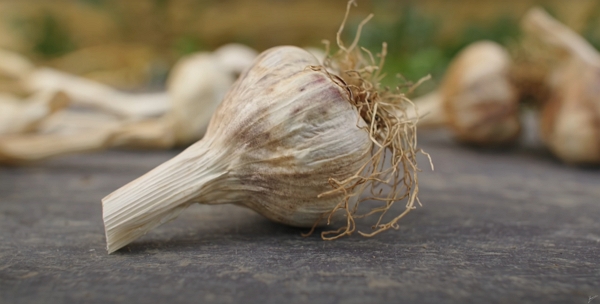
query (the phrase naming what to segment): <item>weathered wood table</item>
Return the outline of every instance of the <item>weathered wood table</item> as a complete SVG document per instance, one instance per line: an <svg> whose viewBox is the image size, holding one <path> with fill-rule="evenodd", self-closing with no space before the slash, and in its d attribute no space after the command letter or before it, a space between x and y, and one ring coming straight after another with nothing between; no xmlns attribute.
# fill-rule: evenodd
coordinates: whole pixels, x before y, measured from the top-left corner
<svg viewBox="0 0 600 304"><path fill-rule="evenodd" d="M234 206L193 206L179 217L112 255L106 254L100 201L102 197L175 155L178 151L156 152L112 151L94 154L65 157L27 167L0 167L0 303L378 303L600 303L600 262L600 170L575 168L562 165L542 151L534 149L516 149L498 152L475 150L460 146L441 136L421 136L422 146L434 157L435 171L430 172L423 157L420 198L424 205L406 216L398 231L390 231L373 238L351 237L332 242L323 241L316 235L306 238L300 237L301 230L274 224L249 210Z"/></svg>

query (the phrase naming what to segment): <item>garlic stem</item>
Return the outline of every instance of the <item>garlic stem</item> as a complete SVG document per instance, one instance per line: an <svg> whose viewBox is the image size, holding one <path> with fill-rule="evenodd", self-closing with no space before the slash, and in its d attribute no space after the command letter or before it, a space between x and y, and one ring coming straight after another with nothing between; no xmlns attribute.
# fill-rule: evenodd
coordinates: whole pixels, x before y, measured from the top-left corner
<svg viewBox="0 0 600 304"><path fill-rule="evenodd" d="M124 118L142 118L158 116L167 112L170 106L168 92L160 93L130 94L121 92L106 85L97 82L49 68L41 68L34 71L26 80L26 86L35 91L40 90L62 90L73 99L73 102L86 106L93 107Z"/></svg>
<svg viewBox="0 0 600 304"><path fill-rule="evenodd" d="M45 119L52 114L66 107L69 103L69 99L62 92L46 91L41 91L31 96L25 100L21 100L15 97L8 95L4 95L0 96L0 135L25 133L33 130Z"/></svg>
<svg viewBox="0 0 600 304"><path fill-rule="evenodd" d="M94 131L70 135L24 135L5 137L0 137L0 163L15 163L36 161L56 156L74 153L93 151L106 147L107 143L114 131L110 130L97 130Z"/></svg>
<svg viewBox="0 0 600 304"><path fill-rule="evenodd" d="M34 65L26 58L20 54L5 50L0 49L0 73L4 74L15 79L22 79L26 77L30 73L35 69Z"/></svg>
<svg viewBox="0 0 600 304"><path fill-rule="evenodd" d="M600 65L600 57L594 47L588 43L585 39L566 26L555 20L546 12L540 8L537 7L530 10L523 19L523 28L530 33L540 38L549 44L561 48L574 56L581 59L589 64Z"/></svg>
<svg viewBox="0 0 600 304"><path fill-rule="evenodd" d="M418 124L419 128L436 128L440 127L445 126L447 122L447 118L444 111L443 98L439 92L435 91L415 99L414 98L414 103L417 109L412 115L409 115L410 120L418 117Z"/></svg>
<svg viewBox="0 0 600 304"><path fill-rule="evenodd" d="M175 218L184 209L192 203L203 203L207 204L228 203L227 199L228 195L225 191L219 191L219 186L226 184L218 181L228 175L225 167L226 162L220 161L223 154L215 155L213 151L209 151L210 142L200 141L177 156L102 199L103 213L107 242L107 249L110 254L152 229Z"/></svg>

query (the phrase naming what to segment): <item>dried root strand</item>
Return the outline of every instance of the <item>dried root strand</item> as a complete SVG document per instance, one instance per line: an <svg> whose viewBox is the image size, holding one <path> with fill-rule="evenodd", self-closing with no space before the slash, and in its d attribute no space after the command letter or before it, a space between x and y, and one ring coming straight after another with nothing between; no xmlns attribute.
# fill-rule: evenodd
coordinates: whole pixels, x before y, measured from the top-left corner
<svg viewBox="0 0 600 304"><path fill-rule="evenodd" d="M350 46L346 47L340 38L351 7L355 2L351 0L348 4L346 13L336 38L339 49L335 54L327 56L322 66L312 66L311 69L325 73L337 84L348 92L349 101L355 107L362 118L367 124L366 130L369 134L372 144L370 159L356 174L342 181L330 178L329 182L333 189L320 196L343 192L344 198L328 215L328 225L336 212L344 212L346 217L346 225L336 230L322 232L321 237L325 240L333 240L353 233L357 229L355 220L378 214L378 219L372 227L373 231L369 233L357 232L367 238L392 228L399 229L398 221L415 208L415 202L419 203L417 196L419 188L417 173L421 170L417 167L416 154L423 151L417 150L416 120L410 119L406 112L410 109L414 111L412 102L402 93L400 86L394 90L381 87L380 82L384 76L381 72L385 61L387 45L383 43L381 53L375 56L366 49L357 47L362 27L372 16L371 14L359 24L356 36ZM383 219L395 203L406 199L405 211L385 223ZM366 201L373 201L381 203L364 214L359 214L358 206ZM370 195L362 198L358 196L368 191ZM309 233L304 235L310 235L314 230L314 226ZM336 71L337 76L328 71ZM384 189L389 190L383 195ZM329 51L329 42L326 46Z"/></svg>

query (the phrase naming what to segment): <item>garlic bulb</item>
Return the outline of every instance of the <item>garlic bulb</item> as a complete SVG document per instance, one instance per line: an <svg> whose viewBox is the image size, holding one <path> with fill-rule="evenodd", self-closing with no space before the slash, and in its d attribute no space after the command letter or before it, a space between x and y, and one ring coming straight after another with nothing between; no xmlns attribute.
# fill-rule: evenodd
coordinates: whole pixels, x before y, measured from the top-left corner
<svg viewBox="0 0 600 304"><path fill-rule="evenodd" d="M481 145L499 145L513 142L517 139L520 132L520 124L518 112L518 95L509 78L509 70L511 63L511 59L508 53L502 46L490 41L480 41L470 45L460 52L450 65L438 90L415 100L420 115L424 115L419 121L419 127L433 127L448 126L458 141L470 144Z"/></svg>
<svg viewBox="0 0 600 304"><path fill-rule="evenodd" d="M180 59L173 69L167 83L168 91L164 93L140 94L131 94L123 93L96 82L54 70L45 68L33 71L26 79L28 86L35 90L43 90L65 88L68 95L76 99L78 105L102 111L98 113L69 113L41 124L37 130L41 135L0 139L0 162L17 163L34 161L61 155L97 150L113 147L123 147L145 149L166 149L178 145L188 145L200 139L204 134L211 116L234 81L239 70L250 65L251 51L234 45L221 50L220 57L209 53L199 53ZM235 54L241 51L244 56L236 59ZM228 67L222 65L233 59ZM79 126L83 119L88 121Z"/></svg>
<svg viewBox="0 0 600 304"><path fill-rule="evenodd" d="M236 67L233 71L226 69L211 53L198 53L180 59L173 68L167 83L167 87L171 100L171 108L166 118L173 126L176 140L178 144L185 145L195 142L203 136L213 113L235 80L234 71L244 65L239 62L231 62Z"/></svg>
<svg viewBox="0 0 600 304"><path fill-rule="evenodd" d="M191 203L212 204L230 203L248 207L276 222L299 227L310 227L327 219L342 218L346 215L347 226L335 232L341 235L352 233L354 206L361 200L359 195L373 179L385 184L386 179L392 179L396 185L385 200L387 204L377 210L385 212L395 200L409 197L409 206L404 213L386 225L376 223L377 232L395 226L398 219L411 209L416 189L399 196L402 180L413 187L414 150L411 144L414 138L403 133L412 128L398 117L383 116L391 99L382 104L372 101L380 96L359 89L365 82L353 81L351 76L360 72L332 75L325 71L311 54L299 48L284 46L264 51L232 87L210 121L205 137L177 156L107 196L102 201L108 253L114 252L157 226L174 218ZM380 171L382 164L374 159L383 160L382 152L386 149L393 151L393 167ZM359 66L351 66L353 71L367 71ZM404 164L404 176L398 168L400 162ZM373 173L364 177L359 174L367 171ZM347 210L343 215L335 210Z"/></svg>
<svg viewBox="0 0 600 304"><path fill-rule="evenodd" d="M540 129L542 138L551 151L564 162L575 164L600 164L600 99L599 95L600 75L600 54L582 37L554 19L541 9L535 8L527 13L523 20L523 28L526 33L563 52L563 56L559 57L554 70L546 79L551 91L549 99L543 104L541 112L541 125Z"/></svg>
<svg viewBox="0 0 600 304"><path fill-rule="evenodd" d="M246 69L250 66L258 54L255 50L245 45L236 43L229 43L218 48L212 53L218 63L229 73L236 78Z"/></svg>

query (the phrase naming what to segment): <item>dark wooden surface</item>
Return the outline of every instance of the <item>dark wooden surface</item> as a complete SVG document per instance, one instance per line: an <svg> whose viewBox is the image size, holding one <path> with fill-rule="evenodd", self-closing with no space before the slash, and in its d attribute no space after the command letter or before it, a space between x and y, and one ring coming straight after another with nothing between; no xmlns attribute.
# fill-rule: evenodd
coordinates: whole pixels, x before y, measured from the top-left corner
<svg viewBox="0 0 600 304"><path fill-rule="evenodd" d="M66 157L23 168L0 167L0 303L339 303L600 303L600 283L600 170L566 167L538 149L516 149L497 152L475 150L456 145L444 136L421 136L422 146L433 156L436 167L421 174L421 199L424 205L407 216L398 231L390 231L368 240L357 235L332 242L323 241L316 235L306 238L300 236L301 230L274 224L248 210L233 206L192 206L179 217L112 255L106 255L100 201L102 197L173 156L178 152L137 152L117 151Z"/></svg>

